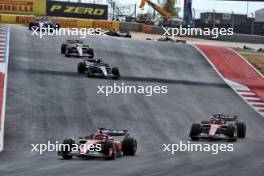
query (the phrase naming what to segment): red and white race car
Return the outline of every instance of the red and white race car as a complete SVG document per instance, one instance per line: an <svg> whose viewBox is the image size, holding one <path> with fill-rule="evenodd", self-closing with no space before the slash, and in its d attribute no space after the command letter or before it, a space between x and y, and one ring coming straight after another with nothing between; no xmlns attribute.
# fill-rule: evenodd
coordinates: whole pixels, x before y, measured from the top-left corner
<svg viewBox="0 0 264 176"><path fill-rule="evenodd" d="M246 125L245 123L238 120L238 116L231 116L220 114L214 114L216 115L212 115L210 120L206 120L201 122L202 123L194 123L191 128L190 133L189 135L192 140L199 140L199 138L214 139L225 139L231 141L236 141L238 137L239 138L245 138L246 134Z"/></svg>
<svg viewBox="0 0 264 176"><path fill-rule="evenodd" d="M80 137L79 142L75 143L74 139L64 139L63 144L61 144L60 150L57 154L65 159L70 159L74 156L81 157L100 157L108 159L116 159L116 157L125 156L129 155L134 156L137 150L137 140L133 137L131 137L127 130L111 129L102 128L98 128L98 133L93 133L85 137Z"/></svg>

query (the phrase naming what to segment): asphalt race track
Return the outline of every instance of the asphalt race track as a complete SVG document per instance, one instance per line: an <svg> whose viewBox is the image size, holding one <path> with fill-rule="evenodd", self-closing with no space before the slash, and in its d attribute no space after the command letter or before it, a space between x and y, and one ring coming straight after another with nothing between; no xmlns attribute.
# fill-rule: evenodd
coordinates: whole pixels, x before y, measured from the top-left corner
<svg viewBox="0 0 264 176"><path fill-rule="evenodd" d="M49 175L78 176L133 176L137 175L152 176L173 176L177 175L196 176L214 175L225 176L235 175L244 176L252 175L257 176L264 176L264 154L263 150L264 140L264 119L255 112L234 93L221 79L202 56L191 46L183 44L160 43L153 41L133 40L100 36L92 36L84 40L95 49L95 55L111 64L119 67L122 78L118 80L92 79L77 74L76 69L78 59L65 58L60 52L60 45L68 38L47 36L42 39L36 36L31 36L31 32L24 27L11 26L9 67L8 78L5 132L5 150L0 155L0 176L45 176ZM60 141L67 137L78 137L95 131L97 127L127 128L140 141L136 157L123 157L113 161L108 161L100 159L90 160L81 159L63 160L57 156L57 152L47 152L41 155L31 151L30 144L43 143L49 141ZM162 152L163 148L162 144L175 143L188 140L188 136L191 124L206 118L209 114L220 112L239 115L247 125L247 138L239 139L234 145L234 152L224 152L214 155L207 152L178 152L172 155L167 152ZM102 94L97 94L97 85L113 85L114 81L118 84L124 83L128 85L168 85L168 93L147 97L143 95L111 95L107 97Z"/></svg>

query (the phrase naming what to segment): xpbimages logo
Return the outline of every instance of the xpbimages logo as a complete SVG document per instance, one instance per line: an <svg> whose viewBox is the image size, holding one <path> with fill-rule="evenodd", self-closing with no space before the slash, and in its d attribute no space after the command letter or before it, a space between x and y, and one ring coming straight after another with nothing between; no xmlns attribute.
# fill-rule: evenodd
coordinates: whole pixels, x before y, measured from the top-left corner
<svg viewBox="0 0 264 176"><path fill-rule="evenodd" d="M151 96L154 94L167 94L168 92L168 87L166 86L157 86L159 85L153 86L134 85L125 85L125 83L121 83L121 85L114 83L113 85L101 86L97 86L98 89L97 94L103 94L106 96L108 96L112 94L143 94L146 96Z"/></svg>
<svg viewBox="0 0 264 176"><path fill-rule="evenodd" d="M180 27L178 28L163 28L164 32L163 35L168 36L174 37L177 36L212 36L213 39L215 39L219 37L220 36L230 36L234 34L233 29L234 28L211 28L213 29L207 28L185 28L180 25Z"/></svg>
<svg viewBox="0 0 264 176"><path fill-rule="evenodd" d="M76 36L80 36L80 38L85 38L90 35L103 35L104 31L100 28L58 28L53 28L49 26L47 27L32 28L32 34L30 35L36 36L40 36L38 37L43 38L43 36Z"/></svg>
<svg viewBox="0 0 264 176"><path fill-rule="evenodd" d="M95 152L100 152L102 149L102 145L100 144L72 144L71 146L68 144L62 144L57 141L54 143L53 143L49 141L48 140L46 144L31 144L31 152L36 152L40 154L41 155L45 152L53 152L66 151L70 147L72 152L77 152L81 150L83 150Z"/></svg>
<svg viewBox="0 0 264 176"><path fill-rule="evenodd" d="M172 144L163 144L163 152L167 152L173 155L177 152L208 152L212 154L217 154L220 152L230 152L234 151L234 145L232 144L223 144L225 143L217 144L219 143L213 144L205 144L207 143L202 144L192 143L189 141L187 141L187 143L182 142L184 141L180 141L180 143Z"/></svg>

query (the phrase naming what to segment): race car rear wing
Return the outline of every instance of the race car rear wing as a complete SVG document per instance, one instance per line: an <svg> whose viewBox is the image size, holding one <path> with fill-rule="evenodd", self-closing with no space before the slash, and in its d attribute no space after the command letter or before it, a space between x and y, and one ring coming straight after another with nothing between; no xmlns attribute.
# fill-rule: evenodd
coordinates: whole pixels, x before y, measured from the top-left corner
<svg viewBox="0 0 264 176"><path fill-rule="evenodd" d="M104 133L109 135L112 136L122 136L129 135L128 130L117 129L103 128L98 128L98 132L100 133Z"/></svg>
<svg viewBox="0 0 264 176"><path fill-rule="evenodd" d="M228 121L233 121L238 119L238 116L236 115L231 116L229 115L219 115L221 116L217 115L213 115L210 117L220 119Z"/></svg>
<svg viewBox="0 0 264 176"><path fill-rule="evenodd" d="M226 116L219 118L225 120L228 121L233 121L238 119L238 116Z"/></svg>
<svg viewBox="0 0 264 176"><path fill-rule="evenodd" d="M83 41L81 40L67 40L66 42L69 44L77 44L75 43L83 44Z"/></svg>

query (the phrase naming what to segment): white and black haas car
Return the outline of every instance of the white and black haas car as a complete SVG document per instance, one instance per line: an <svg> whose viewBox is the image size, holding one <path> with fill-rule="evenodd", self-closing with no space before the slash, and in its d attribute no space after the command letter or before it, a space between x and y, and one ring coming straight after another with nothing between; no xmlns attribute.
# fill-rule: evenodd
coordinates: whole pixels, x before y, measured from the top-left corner
<svg viewBox="0 0 264 176"><path fill-rule="evenodd" d="M112 160L116 159L117 157L126 156L135 156L137 149L137 140L128 133L128 130L116 129L98 128L98 132L93 133L84 137L80 137L78 143L73 139L69 138L63 140L63 145L61 145L58 155L63 157L65 159L72 159L73 156L77 157L86 158L103 158L107 159Z"/></svg>
<svg viewBox="0 0 264 176"><path fill-rule="evenodd" d="M67 40L66 43L62 44L61 47L61 54L65 54L66 57L84 57L93 58L94 56L94 52L93 48L91 48L87 45L82 42L84 41L78 40Z"/></svg>
<svg viewBox="0 0 264 176"><path fill-rule="evenodd" d="M29 23L29 30L37 29L38 30L50 28L51 29L58 29L60 28L60 24L55 21L48 18L38 18L34 20Z"/></svg>
<svg viewBox="0 0 264 176"><path fill-rule="evenodd" d="M104 62L100 59L89 59L85 60L85 58L82 62L78 63L77 68L78 73L83 74L85 74L86 73L88 77L101 77L106 78L119 79L120 77L120 73L118 68L109 66L109 64Z"/></svg>
<svg viewBox="0 0 264 176"><path fill-rule="evenodd" d="M208 120L201 121L200 123L194 123L191 128L190 133L189 135L192 140L199 140L200 138L209 139L222 139L230 141L236 141L238 137L239 138L245 138L246 134L246 124L243 122L239 121L238 116L236 116L224 115L220 113L218 114L212 115L210 119Z"/></svg>

